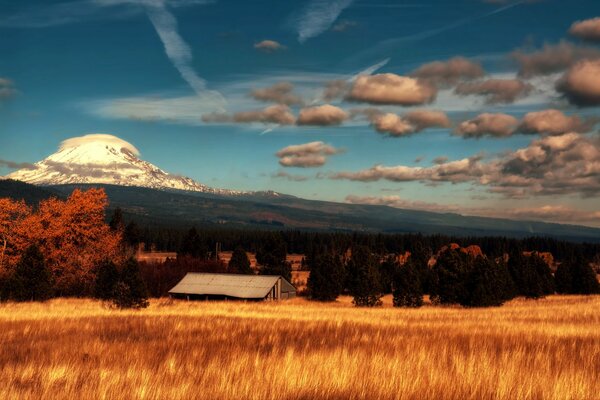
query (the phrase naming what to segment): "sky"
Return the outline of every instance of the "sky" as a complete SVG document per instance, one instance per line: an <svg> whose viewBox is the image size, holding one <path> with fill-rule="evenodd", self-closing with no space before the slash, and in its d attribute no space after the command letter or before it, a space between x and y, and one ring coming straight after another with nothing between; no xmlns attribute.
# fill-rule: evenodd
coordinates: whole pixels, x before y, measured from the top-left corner
<svg viewBox="0 0 600 400"><path fill-rule="evenodd" d="M600 18L600 3L596 0L501 0L421 1L361 0L243 1L223 0L30 0L23 2L0 0L0 176L53 154L63 140L91 133L111 133L139 148L142 158L169 172L188 176L209 186L240 190L272 190L309 199L387 205L403 208L600 226Z"/></svg>

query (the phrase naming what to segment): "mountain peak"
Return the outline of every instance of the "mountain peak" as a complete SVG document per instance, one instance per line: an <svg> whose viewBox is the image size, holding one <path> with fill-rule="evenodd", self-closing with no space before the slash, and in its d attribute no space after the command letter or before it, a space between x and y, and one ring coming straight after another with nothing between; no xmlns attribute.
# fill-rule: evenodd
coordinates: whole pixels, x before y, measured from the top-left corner
<svg viewBox="0 0 600 400"><path fill-rule="evenodd" d="M145 187L157 189L173 189L227 195L247 194L244 192L211 188L190 178L168 173L148 162L141 159L139 150L132 144L114 135L96 133L68 139L62 142L57 152L34 164L34 167L21 169L10 174L5 178L12 179L39 185L84 184L90 183Z"/></svg>

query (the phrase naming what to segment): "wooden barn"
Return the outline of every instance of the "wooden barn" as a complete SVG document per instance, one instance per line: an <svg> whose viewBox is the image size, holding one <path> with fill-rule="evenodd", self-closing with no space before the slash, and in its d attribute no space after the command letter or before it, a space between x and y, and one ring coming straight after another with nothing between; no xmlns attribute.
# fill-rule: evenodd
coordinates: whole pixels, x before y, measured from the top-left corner
<svg viewBox="0 0 600 400"><path fill-rule="evenodd" d="M202 273L187 273L185 277L174 287L169 291L170 297L192 299L226 299L265 300L279 300L292 298L296 297L296 288L281 276L261 275L224 274Z"/></svg>

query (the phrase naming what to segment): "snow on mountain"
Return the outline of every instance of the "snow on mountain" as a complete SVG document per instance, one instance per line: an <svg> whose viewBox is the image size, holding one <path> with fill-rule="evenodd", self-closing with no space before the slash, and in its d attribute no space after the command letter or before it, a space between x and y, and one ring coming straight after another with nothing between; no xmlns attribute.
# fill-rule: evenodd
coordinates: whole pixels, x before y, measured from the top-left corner
<svg viewBox="0 0 600 400"><path fill-rule="evenodd" d="M25 168L9 174L5 178L17 180L38 185L82 184L91 183L144 187L158 189L173 189L225 195L241 195L250 193L246 192L212 188L186 177L170 174L150 163L139 158L140 152L131 144L115 136L107 134L89 134L84 136L69 139L62 142L58 151L45 159L34 164L34 168Z"/></svg>

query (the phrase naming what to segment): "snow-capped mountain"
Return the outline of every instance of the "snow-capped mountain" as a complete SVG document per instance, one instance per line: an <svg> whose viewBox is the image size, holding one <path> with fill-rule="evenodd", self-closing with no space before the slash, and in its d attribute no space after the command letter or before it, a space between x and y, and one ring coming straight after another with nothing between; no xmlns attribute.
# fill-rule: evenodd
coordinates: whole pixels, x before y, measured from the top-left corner
<svg viewBox="0 0 600 400"><path fill-rule="evenodd" d="M112 135L104 134L90 134L63 141L58 151L45 159L36 163L32 167L18 170L4 177L38 185L85 184L89 183L110 184L124 186L135 186L159 189L170 189L191 191L224 195L241 195L250 193L246 192L212 188L187 177L170 174L150 163L139 158L140 153L136 147L124 140Z"/></svg>

